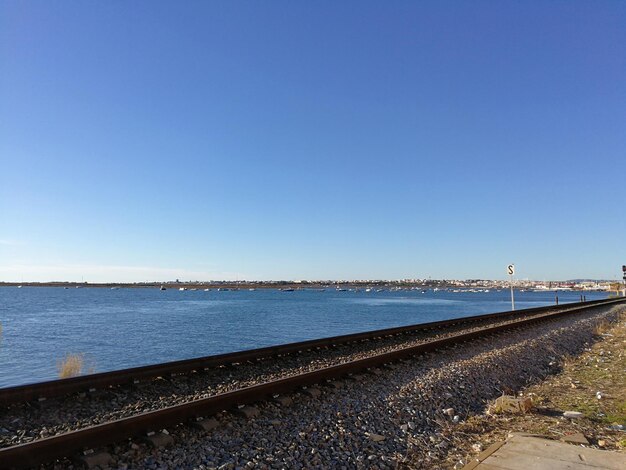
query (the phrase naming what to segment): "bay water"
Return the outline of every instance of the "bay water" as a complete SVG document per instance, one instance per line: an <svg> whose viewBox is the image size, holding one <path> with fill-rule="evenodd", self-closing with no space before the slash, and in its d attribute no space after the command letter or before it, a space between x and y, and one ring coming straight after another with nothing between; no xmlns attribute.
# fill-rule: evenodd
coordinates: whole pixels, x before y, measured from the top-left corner
<svg viewBox="0 0 626 470"><path fill-rule="evenodd" d="M455 292L451 290L349 291L303 289L290 292L271 289L216 291L139 288L91 288L26 287L0 287L0 388L58 378L57 364L68 354L83 354L86 371L99 372L344 334L510 310L510 292L506 290L483 292ZM516 292L516 309L555 304L555 292ZM580 301L581 292L559 291L559 303ZM606 298L606 292L585 292L587 300Z"/></svg>

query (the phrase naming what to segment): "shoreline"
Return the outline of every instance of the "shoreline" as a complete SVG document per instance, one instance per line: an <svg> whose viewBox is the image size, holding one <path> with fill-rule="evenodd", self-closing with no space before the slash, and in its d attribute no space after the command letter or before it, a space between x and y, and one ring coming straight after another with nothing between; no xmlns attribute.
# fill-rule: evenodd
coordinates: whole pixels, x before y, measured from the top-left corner
<svg viewBox="0 0 626 470"><path fill-rule="evenodd" d="M415 282L391 281L302 281L298 282L288 281L220 281L198 282L157 282L135 283L116 283L112 282L100 283L58 281L42 282L0 282L0 287L46 287L69 288L111 288L158 289L162 287L169 289L220 289L238 290L261 289L288 289L299 290L347 288L360 289L372 288L430 290L434 289L443 290L458 289L462 290L471 289L485 289L500 290L509 289L508 285L494 283L478 286L470 285L464 286L446 281L433 280L419 283ZM514 291L523 292L543 292L547 293L568 292L588 292L599 293L604 292L609 295L615 292L602 289L594 289L569 287L545 289L534 289L524 286L516 286Z"/></svg>

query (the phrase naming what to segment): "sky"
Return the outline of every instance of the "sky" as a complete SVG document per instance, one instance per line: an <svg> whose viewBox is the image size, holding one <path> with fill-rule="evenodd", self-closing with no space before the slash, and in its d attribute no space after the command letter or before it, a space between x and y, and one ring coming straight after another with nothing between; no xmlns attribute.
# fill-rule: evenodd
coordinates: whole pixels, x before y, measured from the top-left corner
<svg viewBox="0 0 626 470"><path fill-rule="evenodd" d="M337 2L251 1L153 1L64 2L0 0L0 281L143 281L233 279L303 279L506 278L506 264L515 263L518 279L621 278L621 265L626 263L626 3L610 1Z"/></svg>

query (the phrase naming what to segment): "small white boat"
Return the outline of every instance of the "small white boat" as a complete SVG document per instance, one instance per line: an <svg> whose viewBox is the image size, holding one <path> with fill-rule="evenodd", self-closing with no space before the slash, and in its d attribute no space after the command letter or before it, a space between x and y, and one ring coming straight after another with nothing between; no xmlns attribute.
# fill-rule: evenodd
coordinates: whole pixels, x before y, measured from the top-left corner
<svg viewBox="0 0 626 470"><path fill-rule="evenodd" d="M177 290L181 291L185 291L188 289L184 287L181 287Z"/></svg>

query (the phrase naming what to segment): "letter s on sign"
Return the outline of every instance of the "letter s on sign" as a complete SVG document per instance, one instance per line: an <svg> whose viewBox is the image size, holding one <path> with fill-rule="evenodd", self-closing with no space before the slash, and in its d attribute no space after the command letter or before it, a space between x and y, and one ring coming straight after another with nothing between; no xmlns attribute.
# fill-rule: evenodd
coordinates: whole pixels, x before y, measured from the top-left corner
<svg viewBox="0 0 626 470"><path fill-rule="evenodd" d="M510 275L514 275L514 266L515 265L511 264L507 266L507 273Z"/></svg>

